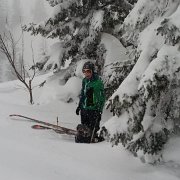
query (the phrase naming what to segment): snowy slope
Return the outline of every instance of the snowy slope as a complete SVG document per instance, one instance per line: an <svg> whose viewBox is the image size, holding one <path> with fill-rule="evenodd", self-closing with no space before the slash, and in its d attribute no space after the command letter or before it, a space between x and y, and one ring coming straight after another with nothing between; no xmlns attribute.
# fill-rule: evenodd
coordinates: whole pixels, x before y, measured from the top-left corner
<svg viewBox="0 0 180 180"><path fill-rule="evenodd" d="M19 87L20 84L16 81L0 84L0 140L1 144L0 153L0 180L77 180L110 180L155 180L176 180L180 178L180 162L174 160L179 156L180 146L180 142L178 138L170 142L170 146L167 147L164 158L169 161L168 164L155 166L141 163L138 158L134 157L120 146L112 148L108 142L104 142L96 144L78 144L74 143L74 138L66 135L60 135L48 130L34 130L30 128L34 123L21 120L14 120L9 118L9 114L17 113L53 123L56 123L56 117L58 116L61 125L73 128L80 122L80 117L76 116L75 113L76 103L66 103L55 101L55 100L48 104L40 105L29 105L27 94L23 89ZM104 122L108 119L110 114L104 110L103 121ZM34 94L36 98L35 102L41 91L40 89L35 89ZM43 81L43 78L37 78L36 82L37 84Z"/></svg>

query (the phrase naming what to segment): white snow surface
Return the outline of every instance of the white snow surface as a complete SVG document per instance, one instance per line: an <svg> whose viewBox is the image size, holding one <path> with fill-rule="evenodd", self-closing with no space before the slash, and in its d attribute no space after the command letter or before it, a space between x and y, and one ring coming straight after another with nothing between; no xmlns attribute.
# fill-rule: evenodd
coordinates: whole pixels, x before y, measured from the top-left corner
<svg viewBox="0 0 180 180"><path fill-rule="evenodd" d="M107 51L106 50L105 65L106 65L113 62L120 61L124 61L130 58L128 56L126 53L127 51L126 49L117 38L110 34L106 33L102 33L101 39L101 43L104 44L105 47Z"/></svg>
<svg viewBox="0 0 180 180"><path fill-rule="evenodd" d="M93 36L93 34L99 31L102 27L103 20L104 12L103 10L97 10L99 11L95 11L93 14L93 16L91 20L90 30L89 34L91 35L89 36Z"/></svg>
<svg viewBox="0 0 180 180"><path fill-rule="evenodd" d="M63 42L57 42L53 44L52 44L50 48L50 53L49 51L50 58L46 64L45 65L44 69L46 70L50 64L52 66L51 69L54 69L54 66L57 66L57 68L60 68L62 61L64 50L63 46Z"/></svg>
<svg viewBox="0 0 180 180"><path fill-rule="evenodd" d="M13 81L0 84L0 140L1 144L0 153L0 179L5 180L77 180L110 180L108 179L117 180L123 179L124 180L155 180L178 180L180 177L180 158L179 154L180 148L180 138L173 138L166 146L164 154L164 160L168 162L162 165L154 166L147 164L143 164L139 159L134 157L120 145L112 147L107 141L94 144L78 144L74 142L74 137L66 135L61 135L49 130L35 130L30 127L35 123L20 118L12 119L8 116L11 114L20 114L41 120L56 124L56 119L58 116L60 125L74 129L80 121L80 117L75 115L75 111L77 104L77 100L72 103L67 103L54 99L49 103L38 105L38 98L42 92L42 90L37 85L47 78L44 76L37 77L34 83L34 96L35 104L31 106L28 102L28 95L26 91L20 87L22 85L17 81ZM102 124L112 115L104 110L102 120ZM43 88L47 95L53 93L52 91L57 91L56 87L51 86L51 90L46 90ZM74 87L69 85L68 87L70 91L74 92ZM59 87L59 94L61 90Z"/></svg>

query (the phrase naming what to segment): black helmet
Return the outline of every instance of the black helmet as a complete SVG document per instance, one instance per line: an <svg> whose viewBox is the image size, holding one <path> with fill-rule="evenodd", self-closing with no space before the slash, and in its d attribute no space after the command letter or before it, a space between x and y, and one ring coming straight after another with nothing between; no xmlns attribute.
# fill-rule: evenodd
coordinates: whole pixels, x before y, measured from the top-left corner
<svg viewBox="0 0 180 180"><path fill-rule="evenodd" d="M86 69L90 69L93 73L95 69L95 68L94 64L92 62L88 61L89 62L85 62L83 66L83 69L82 70Z"/></svg>

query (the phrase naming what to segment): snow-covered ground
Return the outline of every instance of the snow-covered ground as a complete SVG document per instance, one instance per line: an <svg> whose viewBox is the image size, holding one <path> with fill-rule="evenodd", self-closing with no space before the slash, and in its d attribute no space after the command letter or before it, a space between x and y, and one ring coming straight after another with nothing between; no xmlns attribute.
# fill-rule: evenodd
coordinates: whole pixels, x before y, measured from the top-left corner
<svg viewBox="0 0 180 180"><path fill-rule="evenodd" d="M63 126L75 128L80 121L80 117L75 115L76 103L66 103L54 100L50 103L41 105L35 104L31 106L28 102L28 96L25 91L18 86L20 85L18 81L14 81L12 82L4 83L0 84L0 167L0 179L3 180L82 180L151 180L176 180L180 179L180 159L179 155L180 149L180 138L173 138L168 144L164 153L164 160L168 162L162 165L155 166L148 164L143 164L139 159L134 157L121 146L112 147L108 142L103 142L95 144L78 144L74 143L74 138L70 136L57 134L49 130L35 130L30 127L35 123L20 119L10 119L9 115L14 113L28 116L55 124L57 116L59 119L59 123ZM35 102L42 92L41 89L36 88L34 92ZM111 115L106 111L104 111L102 123L106 121ZM43 77L35 79L37 84L43 81Z"/></svg>

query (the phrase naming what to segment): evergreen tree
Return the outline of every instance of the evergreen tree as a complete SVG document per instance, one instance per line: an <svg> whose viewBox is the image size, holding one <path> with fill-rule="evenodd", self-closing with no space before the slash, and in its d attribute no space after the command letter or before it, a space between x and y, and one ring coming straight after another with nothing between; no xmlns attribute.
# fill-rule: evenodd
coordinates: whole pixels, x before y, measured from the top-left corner
<svg viewBox="0 0 180 180"><path fill-rule="evenodd" d="M104 84L105 92L107 100L116 90L117 90L119 86L127 76L129 74L133 67L135 63L135 61L133 60L128 60L126 61L120 62L116 62L109 64L108 65L104 67L103 72L103 76L102 76Z"/></svg>
<svg viewBox="0 0 180 180"><path fill-rule="evenodd" d="M162 159L162 150L165 144L179 126L177 120L180 116L179 110L180 108L179 96L180 68L180 55L179 51L180 37L180 22L177 20L180 14L180 4L179 0L162 0L158 1L150 0L139 0L122 25L119 30L119 33L126 44L131 44L135 47L136 54L135 58L137 61L131 72L129 74L121 84L117 90L109 99L107 106L109 108L114 112L115 116L108 121L103 128L102 133L114 144L121 143L135 155L139 156L144 161L154 163Z"/></svg>
<svg viewBox="0 0 180 180"><path fill-rule="evenodd" d="M50 6L54 7L54 15L43 23L37 24L32 23L28 26L25 26L24 29L31 32L34 35L40 34L45 37L50 38L57 38L64 43L63 47L64 49L63 54L58 65L56 62L53 66L45 66L46 67L51 67L51 69L60 69L65 63L66 60L72 59L72 62L76 62L80 59L91 59L98 60L99 56L98 54L101 50L100 42L101 36L101 32L107 32L112 34L115 26L123 22L124 19L132 8L132 4L136 2L136 0L120 0L82 0L46 0L49 2ZM49 61L43 61L41 66L42 68ZM102 64L101 62L96 64Z"/></svg>

